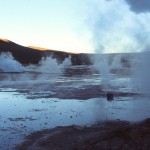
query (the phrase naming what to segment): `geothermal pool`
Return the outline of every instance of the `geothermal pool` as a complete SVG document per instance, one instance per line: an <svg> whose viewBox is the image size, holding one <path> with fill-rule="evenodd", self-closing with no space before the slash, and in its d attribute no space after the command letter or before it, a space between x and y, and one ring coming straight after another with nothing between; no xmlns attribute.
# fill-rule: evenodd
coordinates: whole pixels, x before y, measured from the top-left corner
<svg viewBox="0 0 150 150"><path fill-rule="evenodd" d="M115 120L140 121L150 116L150 101L148 97L140 96L136 93L140 93L140 87L134 84L134 80L130 73L125 74L113 73L109 75L109 82L99 74L95 72L92 73L92 67L88 66L81 66L79 67L73 66L64 73L53 74L33 72L11 73L1 73L0 76L0 137L0 149L11 149L22 142L25 136L35 131L37 131L58 126L79 125L90 125L99 121L111 120ZM113 101L107 101L106 96L107 90L119 94L116 94ZM129 94L134 93L136 94Z"/></svg>

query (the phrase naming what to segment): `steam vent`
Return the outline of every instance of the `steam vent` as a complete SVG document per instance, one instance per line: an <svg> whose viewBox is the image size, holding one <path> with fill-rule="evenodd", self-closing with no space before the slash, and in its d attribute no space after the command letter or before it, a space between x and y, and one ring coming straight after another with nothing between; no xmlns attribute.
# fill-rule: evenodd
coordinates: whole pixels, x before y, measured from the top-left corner
<svg viewBox="0 0 150 150"><path fill-rule="evenodd" d="M114 100L114 94L111 92L107 92L107 100L110 101Z"/></svg>

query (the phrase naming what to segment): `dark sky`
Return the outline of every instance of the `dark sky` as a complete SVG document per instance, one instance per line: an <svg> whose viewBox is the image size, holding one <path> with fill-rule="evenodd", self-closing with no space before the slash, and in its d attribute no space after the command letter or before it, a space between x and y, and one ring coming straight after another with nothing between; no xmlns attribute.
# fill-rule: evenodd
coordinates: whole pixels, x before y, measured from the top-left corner
<svg viewBox="0 0 150 150"><path fill-rule="evenodd" d="M129 5L130 5L130 9L135 12L138 13L146 12L150 12L150 0L126 0Z"/></svg>

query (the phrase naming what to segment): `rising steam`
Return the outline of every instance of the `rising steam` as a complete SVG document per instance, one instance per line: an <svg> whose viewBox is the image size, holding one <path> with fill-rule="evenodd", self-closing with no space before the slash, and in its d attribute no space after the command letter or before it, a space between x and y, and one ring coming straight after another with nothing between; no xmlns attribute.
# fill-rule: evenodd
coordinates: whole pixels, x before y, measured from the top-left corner
<svg viewBox="0 0 150 150"><path fill-rule="evenodd" d="M150 42L149 44L150 38L150 28L148 20L150 20L150 6L148 0L143 1L137 0L94 0L90 1L86 1L82 2L82 8L80 8L83 13L81 16L84 21L83 32L88 31L86 33L90 34L90 42L92 41L93 45L93 49L95 52L102 53L115 53L136 52L147 51L150 47ZM136 13L133 9L140 12L142 13Z"/></svg>
<svg viewBox="0 0 150 150"><path fill-rule="evenodd" d="M13 58L12 54L8 52L9 53L2 53L0 56L0 72L22 72L26 70L27 69L23 66Z"/></svg>
<svg viewBox="0 0 150 150"><path fill-rule="evenodd" d="M32 71L32 72L49 73L61 73L65 67L69 66L70 65L71 65L70 57L65 59L63 63L62 64L58 64L56 59L52 59L51 57L43 58L42 59L39 63L38 65L32 65L24 66L14 59L14 58L11 53L7 52L9 53L2 53L0 56L0 71L3 72L28 72Z"/></svg>
<svg viewBox="0 0 150 150"><path fill-rule="evenodd" d="M145 88L149 90L150 81L149 77L150 73L148 70L148 66L150 65L150 54L146 51L150 51L150 28L148 20L150 20L150 2L146 1L134 0L93 0L92 2L88 1L86 13L87 15L85 24L88 25L87 29L91 34L91 39L93 43L93 48L96 53L124 53L145 52L139 56L141 54L133 54L136 59L137 63L133 61L132 65L135 66L133 71L138 81L140 81L143 86L143 90ZM111 68L113 67L117 68L118 67L120 68L119 58L114 59L114 64L109 64L109 63L106 57L99 58L98 60L97 56L94 61L96 69L101 73L102 77L106 83L109 83Z"/></svg>

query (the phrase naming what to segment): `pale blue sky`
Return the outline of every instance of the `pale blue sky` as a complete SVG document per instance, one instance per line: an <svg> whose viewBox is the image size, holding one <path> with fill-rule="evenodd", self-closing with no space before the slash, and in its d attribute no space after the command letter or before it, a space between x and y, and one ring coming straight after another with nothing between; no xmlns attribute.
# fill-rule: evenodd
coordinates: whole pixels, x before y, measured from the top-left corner
<svg viewBox="0 0 150 150"><path fill-rule="evenodd" d="M80 28L82 23L78 16L81 14L77 12L79 11L78 6L79 5L83 4L78 0L74 2L71 0L4 0L0 0L0 37L9 39L23 45L31 45L49 48L56 49L71 51L83 51L92 49L89 44L88 38L81 37ZM79 6L84 8L84 6Z"/></svg>
<svg viewBox="0 0 150 150"><path fill-rule="evenodd" d="M149 43L150 37L149 38L150 29L149 24L146 19L150 19L149 12L136 13L131 10L128 4L125 0L58 0L0 0L0 38L6 38L22 45L29 46L34 46L45 47L45 48L61 50L77 52L91 52L95 51L102 52L121 52L140 51L149 47ZM146 39L144 43L142 41Z"/></svg>

